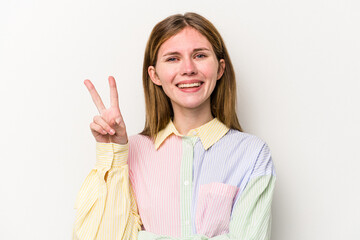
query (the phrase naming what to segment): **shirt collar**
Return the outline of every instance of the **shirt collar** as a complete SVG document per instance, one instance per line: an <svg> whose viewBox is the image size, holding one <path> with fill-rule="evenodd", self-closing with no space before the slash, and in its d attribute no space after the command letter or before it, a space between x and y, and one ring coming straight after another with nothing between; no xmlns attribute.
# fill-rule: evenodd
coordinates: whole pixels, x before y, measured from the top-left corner
<svg viewBox="0 0 360 240"><path fill-rule="evenodd" d="M190 130L187 136L198 136L202 143L205 150L209 148L214 144L228 132L229 128L227 127L220 121L216 118L203 125L195 129ZM184 136L180 134L175 127L171 119L167 126L158 133L155 139L155 147L157 150L166 139L168 137L172 134L183 137Z"/></svg>

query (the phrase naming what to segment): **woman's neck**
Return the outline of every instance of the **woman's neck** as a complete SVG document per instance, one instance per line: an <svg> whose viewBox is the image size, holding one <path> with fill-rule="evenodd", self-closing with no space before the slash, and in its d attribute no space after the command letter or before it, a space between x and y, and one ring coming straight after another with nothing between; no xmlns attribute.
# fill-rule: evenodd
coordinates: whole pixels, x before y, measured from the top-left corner
<svg viewBox="0 0 360 240"><path fill-rule="evenodd" d="M205 109L201 110L197 109L186 109L177 110L177 112L174 108L174 117L173 122L176 128L180 134L185 135L192 129L194 129L201 126L210 121L213 119L210 108L209 109Z"/></svg>

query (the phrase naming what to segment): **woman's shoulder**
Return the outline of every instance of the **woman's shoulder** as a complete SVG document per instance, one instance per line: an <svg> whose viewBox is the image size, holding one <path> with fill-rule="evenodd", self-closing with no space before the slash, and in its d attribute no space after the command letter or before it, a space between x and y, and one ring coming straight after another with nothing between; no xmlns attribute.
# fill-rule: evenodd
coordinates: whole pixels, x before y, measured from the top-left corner
<svg viewBox="0 0 360 240"><path fill-rule="evenodd" d="M149 137L144 135L138 134L134 135L131 135L128 140L129 144L129 159L131 163L133 159L137 159L139 155L140 156L147 155L155 150L154 143L152 139L152 138Z"/></svg>
<svg viewBox="0 0 360 240"><path fill-rule="evenodd" d="M139 133L140 134L136 134L129 137L129 145L137 145L142 144L140 145L147 144L151 144L153 145L154 143L153 138L148 137L150 136L143 135Z"/></svg>
<svg viewBox="0 0 360 240"><path fill-rule="evenodd" d="M239 146L250 146L257 147L255 146L262 147L265 145L267 146L266 142L262 139L259 137L249 133L242 132L238 130L234 129L230 129L224 136L223 139L227 142L232 143L232 145Z"/></svg>
<svg viewBox="0 0 360 240"><path fill-rule="evenodd" d="M275 172L273 164L270 150L268 144L264 140L259 137L252 134L241 132L234 129L230 129L224 137L228 138L227 141L232 144L232 152L235 157L234 161L241 161L245 162L252 169L254 169L253 176L263 175L270 174L270 173L275 174ZM236 156L242 156L239 158ZM242 160L246 159L246 161Z"/></svg>

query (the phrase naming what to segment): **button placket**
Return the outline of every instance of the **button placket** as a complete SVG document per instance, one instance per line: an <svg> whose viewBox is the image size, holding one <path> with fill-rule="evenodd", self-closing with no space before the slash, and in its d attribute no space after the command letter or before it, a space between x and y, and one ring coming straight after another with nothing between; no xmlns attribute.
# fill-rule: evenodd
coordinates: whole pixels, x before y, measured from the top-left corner
<svg viewBox="0 0 360 240"><path fill-rule="evenodd" d="M184 237L191 236L192 233L191 228L191 214L192 192L192 169L193 161L194 145L198 137L190 136L183 136L183 152L181 165L180 182L181 212L181 236Z"/></svg>

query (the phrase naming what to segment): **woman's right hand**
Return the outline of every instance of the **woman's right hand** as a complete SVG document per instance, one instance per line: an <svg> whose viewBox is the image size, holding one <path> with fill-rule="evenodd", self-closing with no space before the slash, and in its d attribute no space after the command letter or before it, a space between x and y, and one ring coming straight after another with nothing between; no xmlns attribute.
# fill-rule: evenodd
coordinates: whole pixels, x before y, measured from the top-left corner
<svg viewBox="0 0 360 240"><path fill-rule="evenodd" d="M85 80L84 83L89 91L94 102L100 114L94 117L93 121L90 125L91 131L97 142L108 143L126 144L128 140L126 130L125 124L122 117L119 107L118 98L118 94L115 80L112 76L108 77L110 89L110 100L111 105L109 108L105 108L100 96L93 85L90 80Z"/></svg>

